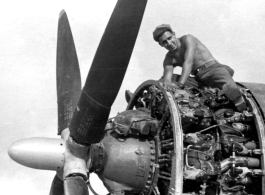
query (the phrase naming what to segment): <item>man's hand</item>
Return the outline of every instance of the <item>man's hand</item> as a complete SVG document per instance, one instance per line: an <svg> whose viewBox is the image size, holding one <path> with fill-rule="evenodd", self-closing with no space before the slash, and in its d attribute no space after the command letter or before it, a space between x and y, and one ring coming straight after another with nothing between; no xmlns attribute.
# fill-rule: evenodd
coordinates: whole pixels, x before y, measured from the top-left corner
<svg viewBox="0 0 265 195"><path fill-rule="evenodd" d="M177 84L170 82L172 83L165 83L166 86L171 88L180 89L184 89L184 85L180 83L177 83Z"/></svg>
<svg viewBox="0 0 265 195"><path fill-rule="evenodd" d="M174 83L165 83L166 86L173 88L178 88L178 86Z"/></svg>

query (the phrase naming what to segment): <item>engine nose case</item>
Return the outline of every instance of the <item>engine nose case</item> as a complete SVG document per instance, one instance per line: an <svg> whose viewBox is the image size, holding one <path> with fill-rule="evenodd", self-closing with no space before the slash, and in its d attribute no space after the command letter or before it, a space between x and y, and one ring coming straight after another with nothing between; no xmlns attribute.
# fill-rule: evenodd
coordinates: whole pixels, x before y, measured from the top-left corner
<svg viewBox="0 0 265 195"><path fill-rule="evenodd" d="M92 150L92 162L99 162L99 158L102 163L100 164L93 164L90 170L94 170L98 175L103 182L106 188L111 192L115 194L121 194L126 191L134 194L138 194L145 190L149 188L153 179L154 173L153 167L155 162L155 143L150 137L142 136L130 135L126 137L120 135L114 131L109 131L106 135L104 139L100 142L101 147L94 146Z"/></svg>

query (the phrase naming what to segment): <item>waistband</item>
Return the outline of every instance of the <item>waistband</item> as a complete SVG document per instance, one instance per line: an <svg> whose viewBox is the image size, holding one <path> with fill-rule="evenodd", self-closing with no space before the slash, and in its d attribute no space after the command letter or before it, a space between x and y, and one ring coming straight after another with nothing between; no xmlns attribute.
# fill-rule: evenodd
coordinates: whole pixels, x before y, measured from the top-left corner
<svg viewBox="0 0 265 195"><path fill-rule="evenodd" d="M205 69L214 64L218 64L220 63L216 60L215 60L208 62L202 65L191 73L194 75L199 74L197 73Z"/></svg>

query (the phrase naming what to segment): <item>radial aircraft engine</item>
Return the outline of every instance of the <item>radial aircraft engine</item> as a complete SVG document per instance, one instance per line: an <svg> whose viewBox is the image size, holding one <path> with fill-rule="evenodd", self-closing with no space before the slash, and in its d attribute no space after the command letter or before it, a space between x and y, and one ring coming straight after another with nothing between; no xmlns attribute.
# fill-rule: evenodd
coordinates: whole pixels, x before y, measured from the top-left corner
<svg viewBox="0 0 265 195"><path fill-rule="evenodd" d="M62 139L48 138L31 138L18 141L11 145L9 149L9 154L12 159L21 164L32 168L57 171L51 186L50 195L88 195L89 174L93 172L97 174L111 195L131 194L154 195L245 195L249 194L256 195L265 194L264 167L264 147L265 137L264 124L265 102L263 97L265 89L265 84L237 83L248 106L247 110L239 113L233 104L218 89L210 88L194 83L190 77L184 89L169 88L159 81L149 80L140 85L128 99L128 105L125 111L121 112L114 118L109 118L110 108L120 88L136 39L146 4L145 0L119 0L114 10L101 41L88 75L85 85L82 91L79 67L73 39L67 17L63 10L60 14L58 32L57 57L58 133Z"/></svg>

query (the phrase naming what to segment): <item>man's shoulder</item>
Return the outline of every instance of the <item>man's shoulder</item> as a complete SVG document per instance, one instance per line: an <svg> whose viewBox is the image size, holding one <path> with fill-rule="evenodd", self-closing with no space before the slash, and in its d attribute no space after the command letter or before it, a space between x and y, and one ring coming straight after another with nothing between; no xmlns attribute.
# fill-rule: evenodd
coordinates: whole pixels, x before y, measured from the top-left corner
<svg viewBox="0 0 265 195"><path fill-rule="evenodd" d="M175 52L171 52L169 50L165 56L165 59L172 59L176 58L176 53Z"/></svg>
<svg viewBox="0 0 265 195"><path fill-rule="evenodd" d="M174 53L169 51L168 51L165 56L165 58L170 58L174 57Z"/></svg>
<svg viewBox="0 0 265 195"><path fill-rule="evenodd" d="M167 52L166 56L165 54L164 62L162 63L167 64L170 62L172 63L174 57L172 53L171 52Z"/></svg>
<svg viewBox="0 0 265 195"><path fill-rule="evenodd" d="M187 35L184 35L178 38L179 40L184 42L185 41L188 39L197 39L194 35L190 34L185 34Z"/></svg>
<svg viewBox="0 0 265 195"><path fill-rule="evenodd" d="M164 58L163 64L164 66L168 65L172 65L175 66L176 65L174 53L170 52L167 52L166 56L165 54L165 60Z"/></svg>

